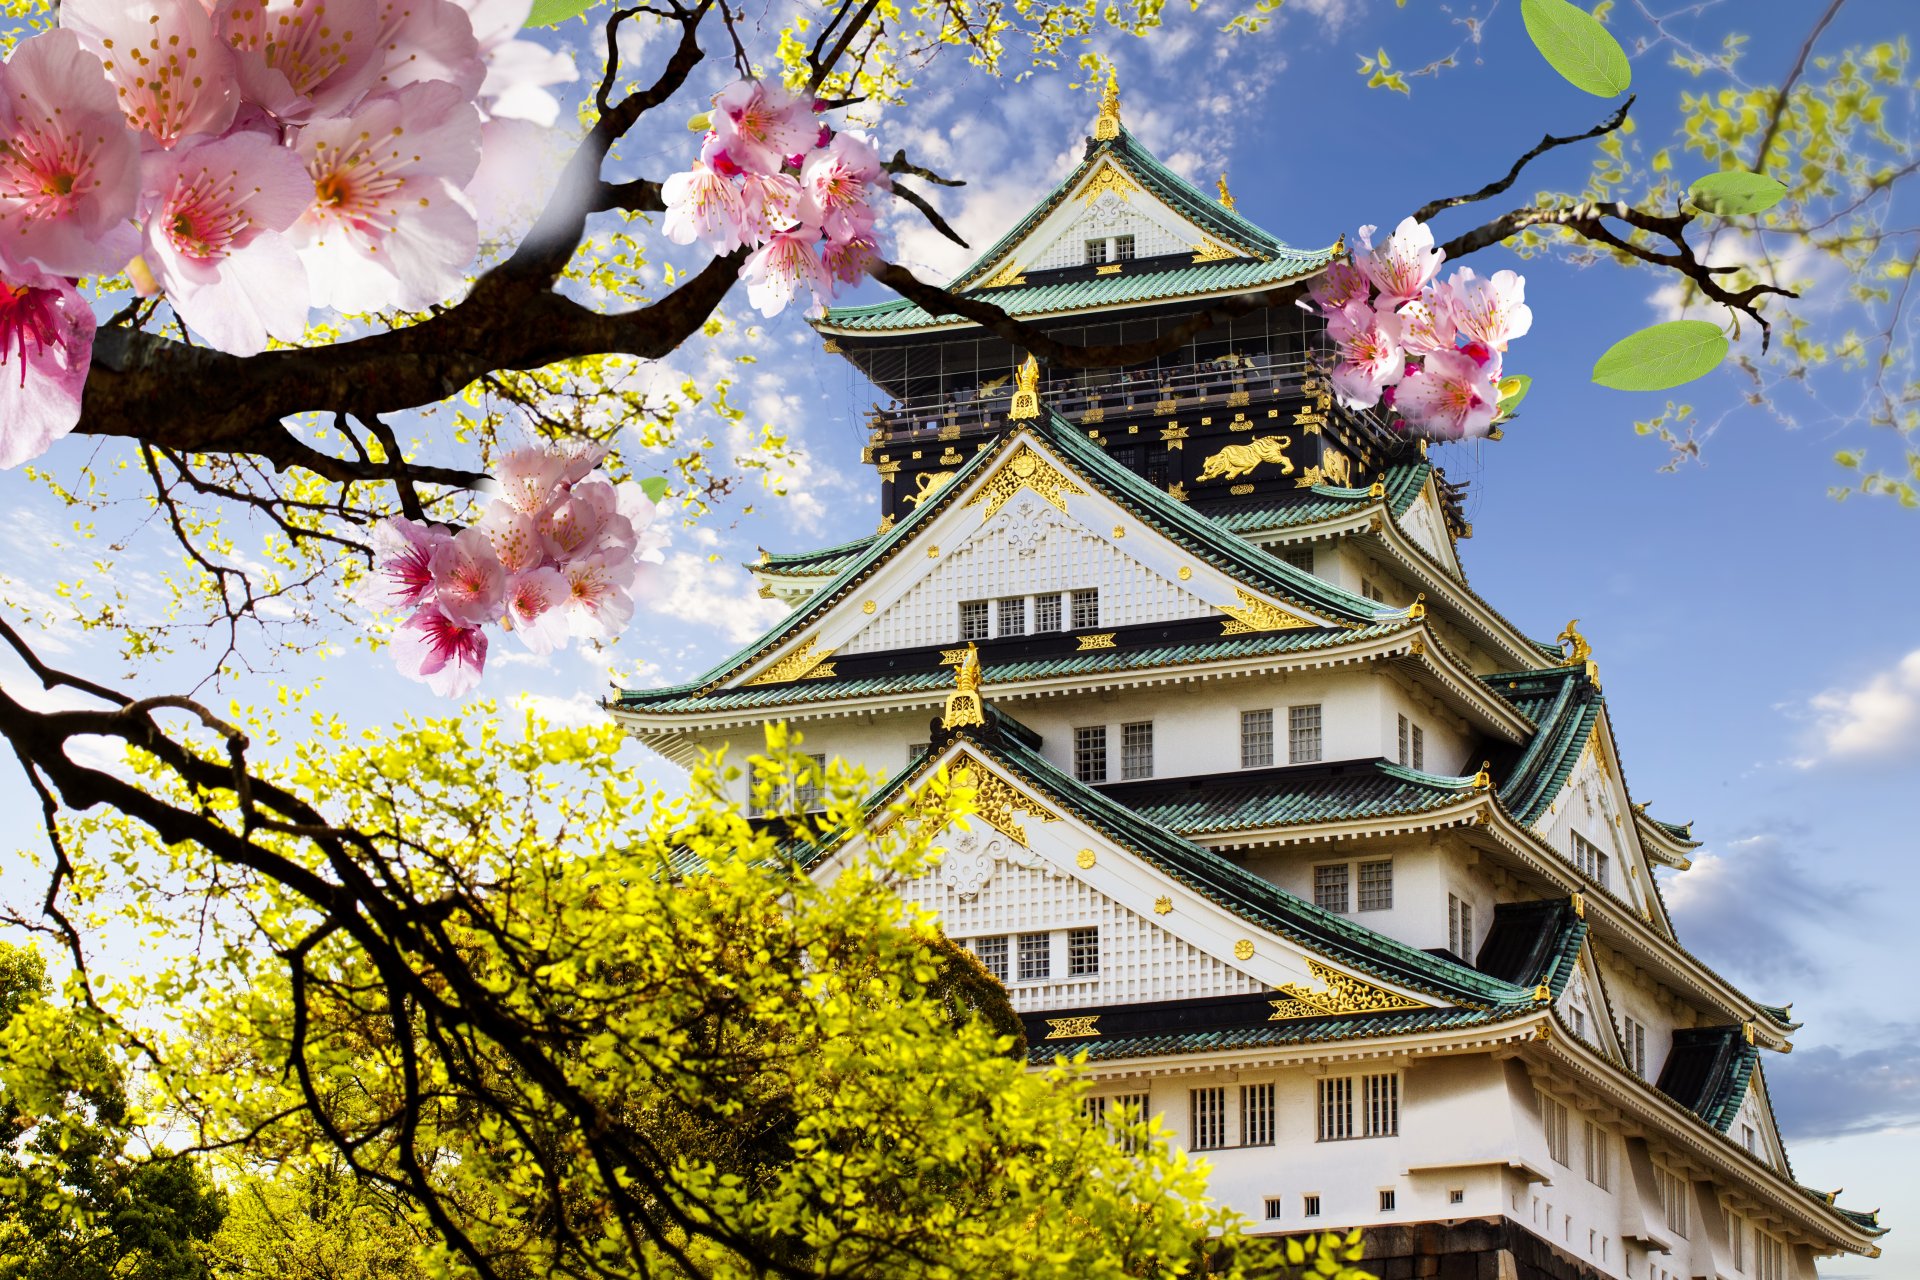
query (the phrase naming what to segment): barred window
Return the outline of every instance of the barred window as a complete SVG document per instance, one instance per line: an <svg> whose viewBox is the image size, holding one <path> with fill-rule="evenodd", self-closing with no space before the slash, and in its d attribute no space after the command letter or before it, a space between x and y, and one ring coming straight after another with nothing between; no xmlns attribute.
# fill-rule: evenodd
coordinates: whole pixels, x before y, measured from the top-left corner
<svg viewBox="0 0 1920 1280"><path fill-rule="evenodd" d="M1241 766L1245 768L1266 767L1273 765L1273 713L1271 709L1243 710L1240 714L1241 736Z"/></svg>
<svg viewBox="0 0 1920 1280"><path fill-rule="evenodd" d="M1059 593L1048 593L1035 597L1035 619L1034 632L1039 633L1052 633L1061 631L1061 597Z"/></svg>
<svg viewBox="0 0 1920 1280"><path fill-rule="evenodd" d="M989 639L989 621L988 602L983 600L961 602L960 607L960 639L964 641Z"/></svg>
<svg viewBox="0 0 1920 1280"><path fill-rule="evenodd" d="M824 753L807 753L806 758L809 764L794 780L793 806L796 811L807 812L819 808L823 797L825 758Z"/></svg>
<svg viewBox="0 0 1920 1280"><path fill-rule="evenodd" d="M1123 779L1143 779L1153 776L1153 723L1149 721L1122 724L1122 766L1121 775Z"/></svg>
<svg viewBox="0 0 1920 1280"><path fill-rule="evenodd" d="M1406 766L1410 765L1410 735L1411 725L1409 719L1404 715L1399 715L1397 719L1397 759L1399 764Z"/></svg>
<svg viewBox="0 0 1920 1280"><path fill-rule="evenodd" d="M1424 731L1418 724L1411 726L1411 754L1410 767L1417 770L1424 770Z"/></svg>
<svg viewBox="0 0 1920 1280"><path fill-rule="evenodd" d="M1275 1084L1268 1083L1240 1086L1240 1141L1242 1146L1260 1146L1273 1145L1275 1141Z"/></svg>
<svg viewBox="0 0 1920 1280"><path fill-rule="evenodd" d="M1105 1096L1092 1095L1082 1097L1082 1113L1087 1119L1104 1124L1107 1118L1109 1098Z"/></svg>
<svg viewBox="0 0 1920 1280"><path fill-rule="evenodd" d="M1540 1094L1539 1099L1548 1152L1555 1163L1570 1167L1569 1150L1569 1113L1567 1107L1544 1094Z"/></svg>
<svg viewBox="0 0 1920 1280"><path fill-rule="evenodd" d="M1097 926L1069 930L1068 937L1069 978L1098 975L1100 968L1099 932Z"/></svg>
<svg viewBox="0 0 1920 1280"><path fill-rule="evenodd" d="M1608 856L1589 840L1576 832L1571 834L1572 860L1577 868L1604 888L1608 886Z"/></svg>
<svg viewBox="0 0 1920 1280"><path fill-rule="evenodd" d="M1103 1116L1115 1143L1124 1151L1132 1153L1139 1149L1142 1140L1133 1127L1145 1125L1148 1119L1149 1094L1144 1093L1114 1095L1106 1101Z"/></svg>
<svg viewBox="0 0 1920 1280"><path fill-rule="evenodd" d="M1000 637L1025 635L1027 628L1027 602L1025 597L1003 597L996 602L996 623L995 634Z"/></svg>
<svg viewBox="0 0 1920 1280"><path fill-rule="evenodd" d="M1594 1121L1585 1121L1585 1173L1588 1181L1603 1190L1610 1188L1610 1145L1606 1131Z"/></svg>
<svg viewBox="0 0 1920 1280"><path fill-rule="evenodd" d="M1108 728L1104 725L1079 727L1075 729L1074 768L1075 776L1080 782L1106 782L1108 772L1107 753Z"/></svg>
<svg viewBox="0 0 1920 1280"><path fill-rule="evenodd" d="M1100 265L1107 262L1107 241L1105 237L1094 239L1088 239L1084 240L1085 260L1085 265Z"/></svg>
<svg viewBox="0 0 1920 1280"><path fill-rule="evenodd" d="M1623 1044L1628 1068L1643 1078L1647 1078L1646 1027L1630 1016L1624 1018L1624 1027Z"/></svg>
<svg viewBox="0 0 1920 1280"><path fill-rule="evenodd" d="M1353 1081L1350 1076L1319 1079L1316 1140L1321 1141L1342 1140L1353 1137Z"/></svg>
<svg viewBox="0 0 1920 1280"><path fill-rule="evenodd" d="M1115 260L1124 261L1132 260L1135 256L1135 235L1118 235L1114 239Z"/></svg>
<svg viewBox="0 0 1920 1280"><path fill-rule="evenodd" d="M1226 1146L1226 1100L1224 1087L1217 1086L1190 1090L1191 1135L1190 1150L1217 1149Z"/></svg>
<svg viewBox="0 0 1920 1280"><path fill-rule="evenodd" d="M1303 1217L1316 1217L1321 1215L1321 1198L1319 1194L1305 1194L1303 1198Z"/></svg>
<svg viewBox="0 0 1920 1280"><path fill-rule="evenodd" d="M1788 1275L1786 1259L1786 1247L1781 1241L1767 1234L1756 1227L1754 1231L1753 1249L1756 1265L1756 1280L1785 1280Z"/></svg>
<svg viewBox="0 0 1920 1280"><path fill-rule="evenodd" d="M1075 630L1099 626L1099 602L1097 589L1074 590L1071 594L1071 628Z"/></svg>
<svg viewBox="0 0 1920 1280"><path fill-rule="evenodd" d="M930 750L930 742L918 742L909 744L907 751L907 762L911 764L925 756Z"/></svg>
<svg viewBox="0 0 1920 1280"><path fill-rule="evenodd" d="M1473 908L1470 902L1450 893L1448 897L1449 919L1449 934L1448 949L1455 956L1468 963L1472 962L1474 951L1474 941Z"/></svg>
<svg viewBox="0 0 1920 1280"><path fill-rule="evenodd" d="M1018 947L1018 976L1020 981L1044 980L1051 976L1051 935L1046 932L1019 934Z"/></svg>
<svg viewBox="0 0 1920 1280"><path fill-rule="evenodd" d="M1399 1076L1395 1073L1384 1073L1361 1077L1365 1106L1365 1126L1362 1137L1381 1137L1396 1136L1398 1132L1399 1102Z"/></svg>
<svg viewBox="0 0 1920 1280"><path fill-rule="evenodd" d="M1685 1180L1669 1171L1661 1170L1658 1178L1666 1225L1678 1238L1685 1239L1689 1237L1689 1215L1687 1199L1688 1188Z"/></svg>
<svg viewBox="0 0 1920 1280"><path fill-rule="evenodd" d="M1382 1213L1396 1211L1397 1201L1397 1193L1395 1188L1379 1189L1379 1208Z"/></svg>
<svg viewBox="0 0 1920 1280"><path fill-rule="evenodd" d="M1745 1272L1747 1226L1743 1220L1737 1217L1729 1217L1729 1237L1731 1260L1734 1270L1741 1273Z"/></svg>
<svg viewBox="0 0 1920 1280"><path fill-rule="evenodd" d="M1284 1216L1283 1198L1267 1197L1264 1200L1264 1217L1269 1220L1278 1219Z"/></svg>
<svg viewBox="0 0 1920 1280"><path fill-rule="evenodd" d="M1392 860L1365 861L1358 864L1358 910L1365 911L1392 909L1393 903L1393 885Z"/></svg>
<svg viewBox="0 0 1920 1280"><path fill-rule="evenodd" d="M1294 764L1316 762L1322 759L1322 709L1320 704L1289 707L1289 761Z"/></svg>
<svg viewBox="0 0 1920 1280"><path fill-rule="evenodd" d="M1290 565L1309 573L1314 573L1315 559L1313 548L1308 547L1286 549L1282 554L1282 558Z"/></svg>
<svg viewBox="0 0 1920 1280"><path fill-rule="evenodd" d="M1316 906L1331 912L1346 913L1349 909L1349 869L1346 863L1318 866L1314 868L1314 901Z"/></svg>
<svg viewBox="0 0 1920 1280"><path fill-rule="evenodd" d="M997 979L1004 983L1009 977L1009 957L1008 938L1003 935L976 938L970 942L970 947L983 966Z"/></svg>

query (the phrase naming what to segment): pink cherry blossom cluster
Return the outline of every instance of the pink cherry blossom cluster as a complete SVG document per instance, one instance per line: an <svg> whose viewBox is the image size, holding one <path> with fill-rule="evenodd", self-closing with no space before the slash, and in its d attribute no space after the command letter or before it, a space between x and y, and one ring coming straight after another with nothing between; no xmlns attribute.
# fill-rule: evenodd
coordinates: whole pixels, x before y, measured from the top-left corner
<svg viewBox="0 0 1920 1280"><path fill-rule="evenodd" d="M742 268L750 302L765 316L777 315L804 287L818 306L830 299L840 283L857 284L879 252L872 197L891 186L873 145L856 133L833 130L816 118L822 105L793 97L761 80L738 81L715 96L701 155L690 170L673 175L663 185L665 235L679 244L700 242L720 254L745 246L754 250Z"/></svg>
<svg viewBox="0 0 1920 1280"><path fill-rule="evenodd" d="M1349 262L1334 262L1310 287L1313 307L1324 317L1338 357L1330 376L1336 395L1351 408L1388 407L1413 434L1439 441L1486 437L1498 419L1503 358L1508 342L1529 332L1532 316L1524 301L1524 278L1507 269L1482 278L1463 266L1443 283L1434 281L1444 257L1427 226L1407 217L1379 246L1373 244L1374 226L1360 227L1357 240L1363 250Z"/></svg>
<svg viewBox="0 0 1920 1280"><path fill-rule="evenodd" d="M533 0L63 0L58 26L21 42L0 69L0 468L40 455L77 423L97 322L76 284L84 276L127 272L143 295L164 294L181 321L212 347L243 356L303 335L312 305L353 312L426 306L449 295L478 249L476 216L466 191L493 136L523 144L523 128L551 125L559 105L542 87L574 78L571 61L516 38Z"/></svg>
<svg viewBox="0 0 1920 1280"><path fill-rule="evenodd" d="M660 564L667 537L661 509L632 481L616 485L602 476L590 476L605 452L566 453L529 447L508 454L498 467L499 496L490 501L479 523L461 530L394 517L381 521L374 531L390 605L413 611L399 628L392 645L400 671L444 696L460 697L472 689L483 672L488 649L487 624L498 623L517 634L528 649L541 655L565 646L570 636L607 641L622 631L635 611L631 593L644 564Z"/></svg>

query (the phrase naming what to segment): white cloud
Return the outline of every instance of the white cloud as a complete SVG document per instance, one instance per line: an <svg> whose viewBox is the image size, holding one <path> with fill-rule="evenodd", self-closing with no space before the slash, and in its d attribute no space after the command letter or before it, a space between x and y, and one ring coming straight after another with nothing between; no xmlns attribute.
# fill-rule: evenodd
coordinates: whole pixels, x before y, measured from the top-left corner
<svg viewBox="0 0 1920 1280"><path fill-rule="evenodd" d="M1814 933L1858 914L1860 890L1819 870L1818 847L1807 833L1790 829L1734 839L1719 850L1695 852L1690 869L1662 879L1662 895L1674 919L1676 931L1688 948L1731 975L1769 983L1788 976L1798 978L1819 967L1816 953L1802 944L1800 930Z"/></svg>
<svg viewBox="0 0 1920 1280"><path fill-rule="evenodd" d="M761 598L749 575L736 565L681 551L670 556L654 577L655 583L642 607L692 624L715 628L729 641L737 644L752 640L788 611L777 601Z"/></svg>
<svg viewBox="0 0 1920 1280"><path fill-rule="evenodd" d="M608 719L608 714L591 695L583 691L564 698L548 695L523 692L514 696L513 705L522 712L531 710L553 726L561 728L574 728L603 723Z"/></svg>
<svg viewBox="0 0 1920 1280"><path fill-rule="evenodd" d="M1814 696L1807 704L1815 721L1816 753L1796 762L1804 768L1831 761L1867 761L1907 755L1920 748L1920 648L1905 655L1892 669L1875 675L1853 689L1831 689Z"/></svg>

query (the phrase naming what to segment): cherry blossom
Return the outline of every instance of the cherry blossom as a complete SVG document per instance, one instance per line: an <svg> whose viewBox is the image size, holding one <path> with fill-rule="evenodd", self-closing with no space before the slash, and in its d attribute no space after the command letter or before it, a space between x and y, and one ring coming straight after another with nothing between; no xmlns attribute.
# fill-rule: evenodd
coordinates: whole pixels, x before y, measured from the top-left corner
<svg viewBox="0 0 1920 1280"><path fill-rule="evenodd" d="M553 559L563 563L590 554L597 549L612 520L617 518L618 496L613 484L603 480L576 483L567 494L558 498L543 511L537 522L542 545Z"/></svg>
<svg viewBox="0 0 1920 1280"><path fill-rule="evenodd" d="M478 247L478 223L458 190L471 178L478 162L480 122L476 111L455 85L430 80L367 99L346 116L316 121L300 129L294 143L311 179L314 201L292 231L313 286L313 303L353 314L395 307L419 309L444 299L456 286Z"/></svg>
<svg viewBox="0 0 1920 1280"><path fill-rule="evenodd" d="M55 440L69 433L78 422L96 325L95 313L69 280L31 269L15 269L0 259L0 469L13 468L44 453Z"/></svg>
<svg viewBox="0 0 1920 1280"><path fill-rule="evenodd" d="M1403 220L1387 240L1376 248L1372 242L1375 226L1362 226L1357 236L1366 253L1357 264L1378 291L1381 306L1396 306L1413 300L1435 275L1444 259L1444 252L1435 248L1431 228L1410 217Z"/></svg>
<svg viewBox="0 0 1920 1280"><path fill-rule="evenodd" d="M890 184L876 152L868 141L854 133L842 132L834 136L827 146L808 157L802 170L801 185L819 213L823 230L829 239L854 239L869 233L875 216L867 201L873 189Z"/></svg>
<svg viewBox="0 0 1920 1280"><path fill-rule="evenodd" d="M564 607L572 590L568 580L560 570L550 567L539 567L516 575L508 581L506 589L507 624L531 652L545 654L565 645L568 634L568 615Z"/></svg>
<svg viewBox="0 0 1920 1280"><path fill-rule="evenodd" d="M1400 342L1400 319L1393 314L1383 314L1360 300L1350 302L1328 322L1328 335L1337 345L1340 357L1330 376L1335 390L1349 407L1367 408L1379 403L1384 388L1400 380L1406 362Z"/></svg>
<svg viewBox="0 0 1920 1280"><path fill-rule="evenodd" d="M475 526L486 534L496 557L507 574L518 575L537 566L546 554L535 520L506 501L496 499L491 502L479 523Z"/></svg>
<svg viewBox="0 0 1920 1280"><path fill-rule="evenodd" d="M818 215L797 180L785 174L764 175L744 172L740 177L743 243L757 244L777 233L803 223L818 227Z"/></svg>
<svg viewBox="0 0 1920 1280"><path fill-rule="evenodd" d="M487 71L468 11L453 0L378 0L378 81L381 88L389 90L424 81L440 81L455 85L469 101L479 92Z"/></svg>
<svg viewBox="0 0 1920 1280"><path fill-rule="evenodd" d="M1461 333L1498 351L1504 351L1511 340L1523 336L1531 329L1532 313L1524 302L1524 279L1511 270L1496 271L1491 277L1478 277L1469 268L1460 267L1449 282L1454 298L1453 310Z"/></svg>
<svg viewBox="0 0 1920 1280"><path fill-rule="evenodd" d="M824 242L821 255L824 272L832 280L850 284L857 284L879 258L877 242L869 234L841 240L831 240Z"/></svg>
<svg viewBox="0 0 1920 1280"><path fill-rule="evenodd" d="M137 234L130 223L138 191L139 146L128 129L101 60L86 50L75 32L56 28L22 42L0 69L0 252L10 261L69 277L120 269L137 249Z"/></svg>
<svg viewBox="0 0 1920 1280"><path fill-rule="evenodd" d="M1491 428L1498 401L1497 373L1466 352L1438 352L1424 358L1418 370L1409 370L1397 389L1393 407L1417 429L1434 438L1449 440L1486 437Z"/></svg>
<svg viewBox="0 0 1920 1280"><path fill-rule="evenodd" d="M634 580L634 566L631 560L611 554L600 554L566 564L561 569L568 587L568 595L563 607L567 614L569 629L574 636L594 640L610 639L623 629L632 616L634 606L628 591Z"/></svg>
<svg viewBox="0 0 1920 1280"><path fill-rule="evenodd" d="M831 284L815 246L820 237L820 231L803 223L773 233L746 261L741 274L748 286L748 299L762 314L770 317L780 312L803 287L817 297L828 294Z"/></svg>
<svg viewBox="0 0 1920 1280"><path fill-rule="evenodd" d="M429 599L436 591L432 563L436 550L451 539L450 533L442 527L422 524L400 517L393 517L377 523L374 530L374 550L383 557L379 570L387 580L390 603L398 607L414 607Z"/></svg>
<svg viewBox="0 0 1920 1280"><path fill-rule="evenodd" d="M533 446L508 452L497 464L495 480L503 500L516 510L530 516L540 513L552 498L554 489L561 483L568 468L568 457Z"/></svg>
<svg viewBox="0 0 1920 1280"><path fill-rule="evenodd" d="M417 610L396 632L391 643L399 670L410 678L425 682L438 695L450 697L464 696L477 684L484 669L489 640L481 627L460 624L433 606Z"/></svg>
<svg viewBox="0 0 1920 1280"><path fill-rule="evenodd" d="M145 215L145 264L184 322L217 348L241 356L263 351L269 336L291 343L304 335L309 306L307 274L293 246L282 234L302 215L312 197L312 187L297 156L266 135L243 132L178 148L152 165L148 182L150 204Z"/></svg>
<svg viewBox="0 0 1920 1280"><path fill-rule="evenodd" d="M239 101L234 52L216 33L214 18L200 0L64 0L60 7L60 26L75 32L84 46L102 60L128 124L162 147L172 147L188 135L221 133L233 122Z"/></svg>
<svg viewBox="0 0 1920 1280"><path fill-rule="evenodd" d="M1356 301L1365 302L1369 298L1370 282L1365 272L1350 263L1337 261L1328 266L1323 274L1313 280L1309 286L1310 296L1323 314L1329 317L1339 313L1348 303Z"/></svg>
<svg viewBox="0 0 1920 1280"><path fill-rule="evenodd" d="M218 0L216 7L222 37L235 50L238 79L246 99L282 122L295 123L345 112L377 85L382 71L380 32L383 26L378 0Z"/></svg>
<svg viewBox="0 0 1920 1280"><path fill-rule="evenodd" d="M1458 330L1455 318L1455 297L1450 284L1434 284L1424 289L1420 297L1400 307L1397 314L1402 323L1402 341L1409 355L1423 355L1439 351L1450 351L1456 348Z"/></svg>
<svg viewBox="0 0 1920 1280"><path fill-rule="evenodd" d="M430 560L436 604L449 618L464 625L479 626L500 616L505 587L506 574L486 533L477 528L467 528L435 547Z"/></svg>
<svg viewBox="0 0 1920 1280"><path fill-rule="evenodd" d="M818 128L809 102L792 97L778 87L761 80L743 80L729 86L714 97L713 130L732 162L748 172L765 175L777 173L789 157L806 153L817 142Z"/></svg>
<svg viewBox="0 0 1920 1280"><path fill-rule="evenodd" d="M530 15L533 0L457 0L470 16L471 26L485 64L485 76L478 95L491 120L519 119L550 129L559 117L560 103L545 86L573 82L579 75L571 58L535 42L516 38Z"/></svg>
<svg viewBox="0 0 1920 1280"><path fill-rule="evenodd" d="M745 210L740 188L735 182L711 169L703 161L696 161L692 169L670 175L661 186L666 211L661 228L669 239L680 244L690 244L698 240L717 253L729 252L743 244L745 233Z"/></svg>

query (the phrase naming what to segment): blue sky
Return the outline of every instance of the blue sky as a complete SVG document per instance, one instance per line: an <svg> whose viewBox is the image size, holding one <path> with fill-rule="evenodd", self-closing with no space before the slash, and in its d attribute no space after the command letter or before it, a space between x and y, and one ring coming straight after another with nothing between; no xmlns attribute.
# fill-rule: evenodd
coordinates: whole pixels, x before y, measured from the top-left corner
<svg viewBox="0 0 1920 1280"><path fill-rule="evenodd" d="M1664 881L1686 945L1764 1000L1795 1003L1799 1048L1764 1064L1801 1179L1887 1213L1886 1257L1826 1263L1823 1275L1887 1279L1920 1273L1920 1177L1910 1160L1920 1115L1920 1002L1899 975L1920 970L1920 934L1904 921L1920 750L1920 618L1915 561L1920 515L1881 499L1832 500L1835 449L1867 447L1891 463L1895 443L1842 421L1861 394L1858 373L1827 374L1775 413L1742 402L1743 384L1725 373L1687 390L1710 434L1700 461L1662 474L1668 451L1632 430L1663 398L1602 391L1586 381L1592 361L1613 339L1663 316L1651 274L1545 260L1519 262L1500 249L1475 256L1476 272L1511 265L1526 274L1535 325L1508 360L1536 380L1524 414L1499 443L1435 451L1453 478L1470 478L1475 537L1461 548L1474 587L1535 636L1550 637L1576 615L1595 649L1634 794L1666 818L1692 818L1702 845L1694 869ZM1511 0L1470 7L1422 0L1292 0L1268 32L1232 41L1216 32L1225 10L1175 17L1158 37L1102 45L1120 64L1125 120L1162 158L1206 187L1225 169L1242 212L1293 244L1323 245L1365 221L1390 225L1425 199L1480 187L1547 130L1576 133L1600 120L1608 106L1561 83L1530 48ZM858 459L868 388L791 313L763 326L736 325L712 347L675 354L672 370L707 374L748 353L736 398L750 417L790 431L803 454L786 497L756 496L681 532L647 609L613 651L495 662L480 694L572 719L593 715L612 666L644 684L688 677L748 639L777 614L739 567L760 546L789 549L841 541L874 528L879 486ZM984 88L947 65L926 75L914 114L879 121L879 142L970 184L937 197L962 232L982 247L1072 166L1094 106L1061 75ZM43 593L93 551L51 545L69 517L18 473L0 474L0 588L11 604L56 607ZM448 709L379 662L287 656L275 672L360 724ZM1674 21L1676 34L1752 33L1745 64L1756 82L1774 83L1791 62L1813 6L1743 0ZM130 488L127 502L98 515L103 536L131 538L118 572L139 607L155 606L151 574L168 546ZM1641 137L1656 146L1671 134L1682 79L1658 49L1635 60ZM1885 0L1848 6L1822 47L1910 32L1911 7ZM1414 80L1410 96L1365 90L1357 58L1383 45L1402 67L1457 53L1457 67ZM0 768L0 851L39 846L24 785ZM672 120L627 151L634 169L661 176L691 157L690 137ZM903 221L898 256L924 273L952 272L971 256ZM117 678L126 670L102 641L62 625L45 638L58 657ZM1521 189L1579 185L1589 153L1573 148L1523 178ZM135 687L150 693L201 674L190 657L141 666ZM22 858L0 861L10 905L38 896ZM45 460L58 474L114 453L70 441ZM1826 277L1800 306L1826 316L1843 282ZM592 34L575 25L557 35L597 67ZM1621 29L1647 30L1638 4L1627 2ZM262 697L265 682L242 681L221 694ZM1468 225L1471 212L1440 221L1441 236ZM755 321L738 295L727 313Z"/></svg>

